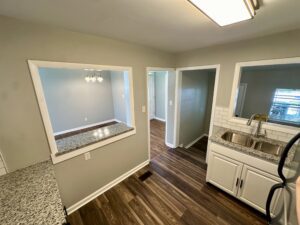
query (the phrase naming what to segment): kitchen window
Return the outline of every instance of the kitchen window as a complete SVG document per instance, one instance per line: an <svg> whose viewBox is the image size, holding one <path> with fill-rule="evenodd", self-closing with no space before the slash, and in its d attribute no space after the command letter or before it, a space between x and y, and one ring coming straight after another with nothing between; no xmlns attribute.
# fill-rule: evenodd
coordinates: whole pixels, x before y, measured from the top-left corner
<svg viewBox="0 0 300 225"><path fill-rule="evenodd" d="M270 120L276 121L281 123L284 124L292 124L298 126L300 126L300 89L276 89L273 99L269 115Z"/></svg>

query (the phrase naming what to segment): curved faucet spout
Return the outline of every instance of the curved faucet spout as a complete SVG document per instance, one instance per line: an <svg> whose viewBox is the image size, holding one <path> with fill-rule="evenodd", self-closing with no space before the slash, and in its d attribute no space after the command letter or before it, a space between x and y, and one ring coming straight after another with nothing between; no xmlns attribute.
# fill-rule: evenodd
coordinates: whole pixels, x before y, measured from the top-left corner
<svg viewBox="0 0 300 225"><path fill-rule="evenodd" d="M262 136L266 136L266 130L264 134L261 134L260 129L261 131L261 127L262 121L263 121L267 122L268 118L268 115L266 114L252 114L248 121L247 122L247 126L250 126L253 120L258 120L258 124L255 134L256 137Z"/></svg>

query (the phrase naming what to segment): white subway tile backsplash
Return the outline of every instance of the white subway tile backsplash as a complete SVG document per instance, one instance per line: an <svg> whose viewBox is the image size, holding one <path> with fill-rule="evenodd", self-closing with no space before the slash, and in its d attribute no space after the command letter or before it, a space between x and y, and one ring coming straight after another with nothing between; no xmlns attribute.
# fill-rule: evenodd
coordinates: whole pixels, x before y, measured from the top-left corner
<svg viewBox="0 0 300 225"><path fill-rule="evenodd" d="M229 121L229 109L225 107L216 107L215 110L214 125L216 126L228 128L248 133L254 133L256 129L256 125L250 126L245 125L247 124L234 123L236 122ZM276 130L266 129L267 137L269 138L287 142L293 137L293 134L286 133L277 131Z"/></svg>

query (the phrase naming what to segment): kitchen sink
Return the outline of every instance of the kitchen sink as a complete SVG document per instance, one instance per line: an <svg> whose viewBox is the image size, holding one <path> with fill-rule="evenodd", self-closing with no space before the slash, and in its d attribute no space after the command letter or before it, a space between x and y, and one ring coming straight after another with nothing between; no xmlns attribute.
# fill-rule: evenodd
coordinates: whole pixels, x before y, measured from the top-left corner
<svg viewBox="0 0 300 225"><path fill-rule="evenodd" d="M263 140L257 140L256 138L252 138L250 135L238 133L231 131L227 131L220 137L224 140L235 144L254 149L254 150L258 151L277 156L281 155L283 151L283 147L280 145L267 142Z"/></svg>
<svg viewBox="0 0 300 225"><path fill-rule="evenodd" d="M244 135L242 134L236 133L229 131L228 131L224 133L221 138L224 140L237 144L243 146L248 147L252 147L253 143L254 145L254 140L250 137L248 135Z"/></svg>
<svg viewBox="0 0 300 225"><path fill-rule="evenodd" d="M262 141L259 141L254 144L254 149L270 154L278 156L282 154L283 148L279 145L270 143Z"/></svg>

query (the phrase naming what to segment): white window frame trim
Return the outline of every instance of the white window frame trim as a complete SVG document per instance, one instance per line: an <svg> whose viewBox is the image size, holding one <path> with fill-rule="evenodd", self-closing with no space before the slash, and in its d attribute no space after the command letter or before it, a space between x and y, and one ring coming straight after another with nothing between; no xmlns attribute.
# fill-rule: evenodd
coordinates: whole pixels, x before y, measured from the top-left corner
<svg viewBox="0 0 300 225"><path fill-rule="evenodd" d="M76 63L58 62L46 61L32 60L28 60L28 64L33 82L36 95L38 102L39 107L47 137L51 153L51 157L53 164L56 164L69 159L99 148L122 139L130 136L136 134L134 107L133 79L132 74L132 67L115 66L105 65L86 64ZM58 152L56 144L49 114L40 77L38 69L40 67L56 68L75 69L79 69L92 68L102 70L125 71L128 73L130 93L131 122L131 127L133 127L133 130L127 132L107 139L66 153L60 155L56 155Z"/></svg>
<svg viewBox="0 0 300 225"><path fill-rule="evenodd" d="M248 120L249 119L233 117L235 109L234 107L235 105L235 99L238 88L240 82L241 72L241 68L244 67L260 66L275 65L296 64L300 64L300 57L294 57L292 58L284 58L278 59L264 60L256 61L240 62L236 63L232 88L231 95L229 110L228 117L229 115L229 121L235 123L247 125L246 124ZM273 123L271 122L267 122L262 124L262 128L281 132L285 132L291 134L296 134L299 132L299 128L291 126ZM254 121L252 122L256 123L258 122Z"/></svg>

